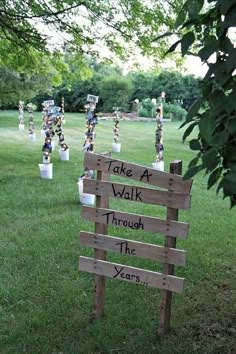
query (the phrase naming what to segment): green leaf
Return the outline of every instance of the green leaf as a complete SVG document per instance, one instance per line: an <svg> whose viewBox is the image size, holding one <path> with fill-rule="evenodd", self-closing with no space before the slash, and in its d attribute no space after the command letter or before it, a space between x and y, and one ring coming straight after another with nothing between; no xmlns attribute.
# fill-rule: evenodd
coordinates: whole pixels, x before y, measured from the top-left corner
<svg viewBox="0 0 236 354"><path fill-rule="evenodd" d="M154 37L153 41L157 41L163 38L173 35L173 32L166 32L166 33L159 35L155 38Z"/></svg>
<svg viewBox="0 0 236 354"><path fill-rule="evenodd" d="M191 46L195 39L195 36L193 32L189 32L187 33L186 33L183 37L181 41L181 51L183 57L187 52L190 46Z"/></svg>
<svg viewBox="0 0 236 354"><path fill-rule="evenodd" d="M232 161L234 162L230 162L227 167L228 168L232 171L236 172L236 162Z"/></svg>
<svg viewBox="0 0 236 354"><path fill-rule="evenodd" d="M191 121L193 117L195 117L199 110L201 106L203 101L202 98L197 98L199 99L195 100L191 107L190 107L186 117L185 122L179 127L181 128L187 123Z"/></svg>
<svg viewBox="0 0 236 354"><path fill-rule="evenodd" d="M224 160L224 164L223 162L224 168L231 168L231 164L234 163L232 164L236 163L236 145L234 142L231 144L228 143L225 149L224 150L224 156L223 154Z"/></svg>
<svg viewBox="0 0 236 354"><path fill-rule="evenodd" d="M226 26L226 28L235 27L236 25L236 13L234 8L234 12L232 9L232 11L228 11L228 12L225 17L225 21L224 22Z"/></svg>
<svg viewBox="0 0 236 354"><path fill-rule="evenodd" d="M188 8L189 14L191 18L197 18L199 15L199 13L203 6L204 2L204 0L188 0Z"/></svg>
<svg viewBox="0 0 236 354"><path fill-rule="evenodd" d="M197 122L195 122L189 125L189 126L185 131L183 135L183 139L182 137L183 142L185 141L187 137L191 134L194 128L197 124Z"/></svg>
<svg viewBox="0 0 236 354"><path fill-rule="evenodd" d="M205 140L206 142L210 143L212 139L213 133L215 129L215 121L213 116L211 115L209 111L208 110L207 114L203 115L199 123L199 127L201 138Z"/></svg>
<svg viewBox="0 0 236 354"><path fill-rule="evenodd" d="M216 191L217 195L219 192L223 187L223 180L221 180L218 185Z"/></svg>
<svg viewBox="0 0 236 354"><path fill-rule="evenodd" d="M225 190L232 195L232 194L236 194L236 171L231 171L224 176L223 181L224 193L225 191Z"/></svg>
<svg viewBox="0 0 236 354"><path fill-rule="evenodd" d="M210 148L212 149L210 149L202 155L203 166L208 170L206 171L211 171L215 169L218 165L220 162L220 157L216 149Z"/></svg>
<svg viewBox="0 0 236 354"><path fill-rule="evenodd" d="M192 168L188 169L186 173L184 174L183 179L185 180L191 178L204 168L203 165L197 165L199 166L190 167Z"/></svg>
<svg viewBox="0 0 236 354"><path fill-rule="evenodd" d="M236 103L236 81L232 88L232 90L228 97L228 111L230 114L232 118L229 119L231 119L234 117L232 116L235 114L236 110L235 101ZM232 114L232 110L234 113L233 115Z"/></svg>
<svg viewBox="0 0 236 354"><path fill-rule="evenodd" d="M189 162L188 169L192 168L192 167L196 166L199 160L200 156L198 154L198 156L194 158Z"/></svg>
<svg viewBox="0 0 236 354"><path fill-rule="evenodd" d="M212 144L216 145L220 145L221 146L227 143L227 142L229 138L229 132L225 129L220 132L215 133L212 137L212 141L211 139Z"/></svg>
<svg viewBox="0 0 236 354"><path fill-rule="evenodd" d="M173 44L168 50L165 54L166 55L174 51L178 45L180 42L181 44L181 40L179 40Z"/></svg>
<svg viewBox="0 0 236 354"><path fill-rule="evenodd" d="M235 0L219 0L220 6L220 8L221 14L225 15L231 7L235 5Z"/></svg>
<svg viewBox="0 0 236 354"><path fill-rule="evenodd" d="M227 102L227 98L223 91L219 89L217 89L213 91L209 97L209 101L211 109L211 113L217 115L219 115L222 111L222 104L228 103Z"/></svg>
<svg viewBox="0 0 236 354"><path fill-rule="evenodd" d="M201 150L201 146L200 142L196 139L194 139L190 141L189 145L191 150Z"/></svg>
<svg viewBox="0 0 236 354"><path fill-rule="evenodd" d="M230 197L230 209L232 209L236 204L236 195L234 195Z"/></svg>
<svg viewBox="0 0 236 354"><path fill-rule="evenodd" d="M202 92L204 96L205 97L211 94L212 90L214 86L213 82L208 80L204 80L202 83L201 88L202 88Z"/></svg>
<svg viewBox="0 0 236 354"><path fill-rule="evenodd" d="M227 73L231 73L234 69L235 71L236 65L236 48L235 48L231 50L228 57L227 56L226 67Z"/></svg>
<svg viewBox="0 0 236 354"><path fill-rule="evenodd" d="M217 40L215 36L211 35L212 36L208 36L208 38L207 38L204 46L198 53L202 61L206 61L214 52L216 52L219 46L219 42Z"/></svg>
<svg viewBox="0 0 236 354"><path fill-rule="evenodd" d="M174 27L175 25L175 29L176 28L180 27L184 22L186 18L186 10L182 8L178 14L177 18L176 19Z"/></svg>
<svg viewBox="0 0 236 354"><path fill-rule="evenodd" d="M222 167L219 167L215 169L210 175L208 179L208 184L207 188L210 189L219 179L221 175L222 169Z"/></svg>

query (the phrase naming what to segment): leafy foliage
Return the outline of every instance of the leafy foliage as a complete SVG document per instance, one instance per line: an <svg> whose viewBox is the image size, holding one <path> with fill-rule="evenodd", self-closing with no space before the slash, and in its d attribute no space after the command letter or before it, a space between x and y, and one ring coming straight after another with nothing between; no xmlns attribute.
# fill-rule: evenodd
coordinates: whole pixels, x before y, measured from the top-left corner
<svg viewBox="0 0 236 354"><path fill-rule="evenodd" d="M201 83L201 92L200 97L191 107L182 126L190 124L184 134L184 140L192 133L194 126L198 127L196 138L190 141L190 148L197 152L197 158L192 159L186 177L192 176L202 169L209 174L208 189L217 184L217 191L223 190L224 197L229 197L231 201L231 207L236 206L236 82L235 78L236 60L236 50L231 33L231 29L236 26L236 0L208 0L204 2L203 0L186 0L176 20L176 28L182 33L182 37L175 44L181 44L182 56L192 51L200 58L202 62L208 64L208 71ZM173 46L170 51L174 50L176 46Z"/></svg>
<svg viewBox="0 0 236 354"><path fill-rule="evenodd" d="M139 108L138 113L140 117L151 117L153 118L156 114L156 109L155 105L150 98L149 98L142 100L139 104Z"/></svg>
<svg viewBox="0 0 236 354"><path fill-rule="evenodd" d="M177 120L179 121L184 120L187 114L187 111L177 103L164 103L163 107L164 111L164 118L168 118L173 120Z"/></svg>
<svg viewBox="0 0 236 354"><path fill-rule="evenodd" d="M132 84L131 81L124 77L116 76L110 76L101 81L100 88L100 94L102 98L104 103L103 106L104 111L111 111L115 110L112 108L117 106L121 109L119 110L127 111L128 109L129 103L129 99L131 92L132 88Z"/></svg>
<svg viewBox="0 0 236 354"><path fill-rule="evenodd" d="M166 103L166 101L163 105L164 117L165 118L173 120L182 120L186 117L187 111L183 108L178 104ZM139 105L140 107L138 112L140 117L150 117L154 118L156 115L156 105L152 102L150 98L141 101Z"/></svg>
<svg viewBox="0 0 236 354"><path fill-rule="evenodd" d="M8 56L0 58L0 101L1 105L5 106L15 102L15 104L21 99L24 101L30 100L34 97L42 93L45 95L52 94L55 89L59 86L63 86L63 89L67 88L68 90L77 82L91 76L92 71L88 62L80 55L68 53L64 54L56 52L50 53L39 52L31 48L29 51L30 59L25 57L23 50L18 49L18 57L14 51L8 54ZM41 100L40 105L40 110L41 108Z"/></svg>
<svg viewBox="0 0 236 354"><path fill-rule="evenodd" d="M180 8L183 0L173 0L171 3L167 0L160 3L154 0L149 0L148 4L140 0L116 0L112 1L102 0L66 0L62 1L54 0L49 1L45 0L37 0L27 1L19 0L15 3L10 0L5 0L1 2L1 11L0 32L1 40L5 40L5 45L9 45L12 43L19 48L24 48L25 51L32 47L38 50L48 50L52 47L57 47L49 40L52 34L58 32L62 34L62 39L55 44L61 46L65 51L69 48L77 49L80 53L85 52L94 55L103 54L100 49L94 45L100 41L106 49L111 50L123 58L137 46L144 52L151 54L156 53L164 53L166 46L164 37L156 47L154 40L158 33L162 31L163 25L167 25L172 29L174 25L174 18L173 14Z"/></svg>
<svg viewBox="0 0 236 354"><path fill-rule="evenodd" d="M152 103L147 107L143 102L148 96L151 103L151 98L159 98L162 91L166 92L167 102L164 107L165 117L183 121L186 115L186 110L199 94L198 84L199 80L190 75L184 76L178 73L165 71L160 73L152 72L145 73L139 72L134 72L130 73L126 76L122 75L121 71L118 67L109 65L102 63L93 62L89 63L89 68L85 66L83 71L79 70L80 62L76 72L68 71L70 67L66 69L65 76L63 70L61 71L62 79L62 84L54 89L50 97L44 94L37 95L34 100L40 110L41 106L41 101L52 98L57 102L61 102L61 96L65 98L66 112L78 112L83 110L86 103L86 98L88 92L99 96L99 101L97 105L97 110L101 112L110 112L114 105L112 107L105 104L105 97L101 91L101 87L104 86L103 81L107 82L107 79L113 77L125 78L126 81L129 81L132 88L125 96L125 108L132 109L132 103L137 97L145 108L140 112L140 116L145 117L152 117ZM111 86L109 95L113 96L113 101L117 94L117 86ZM84 72L88 77L81 81L81 76ZM155 116L155 108L153 105L153 113ZM69 61L73 61L73 58Z"/></svg>

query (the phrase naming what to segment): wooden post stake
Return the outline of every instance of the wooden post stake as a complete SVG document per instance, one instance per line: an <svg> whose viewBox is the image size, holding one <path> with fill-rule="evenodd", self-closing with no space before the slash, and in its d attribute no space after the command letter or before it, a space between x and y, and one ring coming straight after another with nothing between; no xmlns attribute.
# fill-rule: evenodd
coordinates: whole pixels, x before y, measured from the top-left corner
<svg viewBox="0 0 236 354"><path fill-rule="evenodd" d="M98 319L102 316L104 311L105 297L105 276L95 274L94 281L94 286L93 309L93 313L92 315L94 319ZM96 196L96 208L109 208L109 195L102 196ZM99 223L95 223L95 233L107 235L108 231L108 225ZM106 260L107 252L103 250L98 249L94 248L94 258L101 260ZM109 181L109 173L99 171L99 167L98 166L97 177L97 181ZM110 153L105 155L110 156Z"/></svg>
<svg viewBox="0 0 236 354"><path fill-rule="evenodd" d="M165 335L168 331L170 326L171 310L172 292L167 290L161 290L160 314L159 326L157 334L161 336ZM178 160L170 163L170 173L181 175L182 173L182 161ZM178 209L167 207L167 220L173 220L178 221ZM165 247L176 248L176 237L165 236ZM174 265L165 263L163 269L163 274L174 275ZM169 190L171 191L171 186Z"/></svg>

